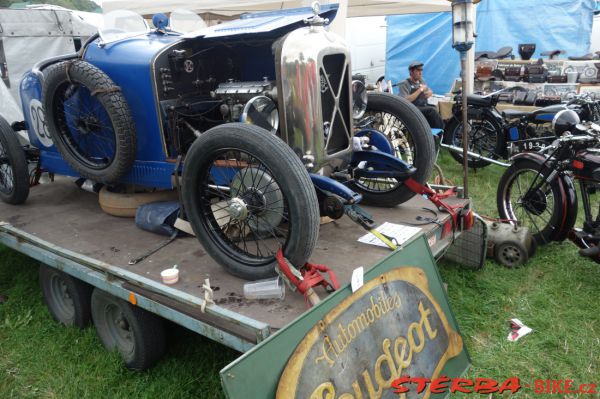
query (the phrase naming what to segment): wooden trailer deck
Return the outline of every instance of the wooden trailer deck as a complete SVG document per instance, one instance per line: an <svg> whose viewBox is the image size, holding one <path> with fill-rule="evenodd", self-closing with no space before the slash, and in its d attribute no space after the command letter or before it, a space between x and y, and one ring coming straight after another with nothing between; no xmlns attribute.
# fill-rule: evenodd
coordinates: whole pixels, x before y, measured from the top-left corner
<svg viewBox="0 0 600 399"><path fill-rule="evenodd" d="M120 218L105 214L99 207L97 195L80 189L71 179L61 178L54 182L33 187L25 205L15 206L0 203L0 242L85 280L88 273L104 280L104 286L118 286L114 293L127 300L129 291L139 296L141 306L242 351L248 349L271 333L294 320L307 309L304 297L287 289L285 300L245 300L242 293L245 281L229 274L206 253L195 237L180 238L138 264L128 266L128 261L144 253L164 241L166 237L141 230L136 227L133 218ZM366 231L346 217L321 226L318 244L310 261L325 264L333 270L341 284L347 283L354 269L362 265L367 269L381 258L390 254L391 250L356 242ZM417 216L432 217L424 208L435 209L433 204L418 196L404 204L393 209L365 207L378 223L415 223ZM442 226L434 222L421 227L428 237L432 251L437 258L450 243L449 239L440 240ZM180 281L172 287L161 283L160 272L176 264L180 271ZM215 303L202 312L200 308L204 298L203 283L206 278L210 279ZM442 223L450 216L436 210ZM318 294L325 296L323 289L317 289ZM450 199L454 203L462 200Z"/></svg>

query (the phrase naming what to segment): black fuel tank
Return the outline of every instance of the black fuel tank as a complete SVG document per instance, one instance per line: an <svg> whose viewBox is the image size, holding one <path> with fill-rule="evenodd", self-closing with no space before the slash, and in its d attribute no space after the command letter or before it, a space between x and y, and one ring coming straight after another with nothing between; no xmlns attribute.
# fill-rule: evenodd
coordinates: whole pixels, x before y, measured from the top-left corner
<svg viewBox="0 0 600 399"><path fill-rule="evenodd" d="M547 106L531 112L529 115L530 122L537 123L551 123L555 115L559 112L568 108L562 104L557 104L555 105Z"/></svg>

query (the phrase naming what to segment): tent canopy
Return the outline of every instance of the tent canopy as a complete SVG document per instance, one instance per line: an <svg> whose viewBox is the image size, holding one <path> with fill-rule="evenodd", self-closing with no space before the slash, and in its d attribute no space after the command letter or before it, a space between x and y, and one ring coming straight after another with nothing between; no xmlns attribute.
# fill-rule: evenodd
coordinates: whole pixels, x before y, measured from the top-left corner
<svg viewBox="0 0 600 399"><path fill-rule="evenodd" d="M482 1L477 7L477 51L489 50L495 51L504 46L511 46L518 58L518 47L520 43L536 43L536 52L533 58L538 58L541 52L557 49L567 50L568 55L577 56L589 53L592 28L593 12L596 6L595 0L529 0L525 1L513 0ZM455 78L459 76L460 68L458 53L452 48L452 15L448 13L435 14L392 16L388 17L386 64L385 76L395 83L408 78L408 66L414 59L425 63L424 76L429 86L437 93L444 94L450 89Z"/></svg>
<svg viewBox="0 0 600 399"><path fill-rule="evenodd" d="M104 0L102 4L104 13L125 8L143 15L154 14L160 12L168 12L178 9L186 9L198 13L208 13L226 16L234 16L247 12L264 11L302 7L310 5L310 1L304 0L204 0L199 1L179 0L160 0L156 1L138 0ZM447 11L451 11L451 3L447 0L348 0L348 17L427 13ZM321 3L329 3L327 0ZM334 4L338 1L330 1Z"/></svg>

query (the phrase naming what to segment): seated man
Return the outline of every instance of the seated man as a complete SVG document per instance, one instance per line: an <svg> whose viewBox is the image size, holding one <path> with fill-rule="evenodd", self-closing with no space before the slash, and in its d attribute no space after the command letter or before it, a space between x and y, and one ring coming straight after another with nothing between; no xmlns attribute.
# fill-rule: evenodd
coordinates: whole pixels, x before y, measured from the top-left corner
<svg viewBox="0 0 600 399"><path fill-rule="evenodd" d="M444 124L435 106L429 105L426 100L433 95L432 90L428 88L422 77L423 71L423 62L415 61L408 66L410 77L404 81L398 84L400 95L415 105L423 113L431 128L444 129Z"/></svg>

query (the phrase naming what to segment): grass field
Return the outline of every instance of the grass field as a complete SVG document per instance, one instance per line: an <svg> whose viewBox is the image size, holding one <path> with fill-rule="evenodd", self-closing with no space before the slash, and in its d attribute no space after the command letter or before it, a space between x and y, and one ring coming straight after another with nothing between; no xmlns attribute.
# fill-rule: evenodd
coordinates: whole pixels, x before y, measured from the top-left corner
<svg viewBox="0 0 600 399"><path fill-rule="evenodd" d="M581 383L600 383L600 266L578 256L574 246L564 243L540 248L536 256L527 266L517 269L506 269L490 261L482 271L472 272L451 264L440 263L440 271L448 286L451 305L457 318L473 362L468 376L504 379L517 375L523 382L533 384L534 379L573 379L577 386ZM0 248L0 398L218 398L223 396L218 377L218 370L240 355L234 351L175 326L169 329L170 344L166 357L152 370L145 372L130 372L121 367L118 355L106 353L91 327L83 331L62 327L54 323L45 308L38 282L36 262L7 248ZM496 184L502 169L492 166L470 174L471 192L477 212L494 217ZM507 342L508 318L518 317L535 331L516 343ZM442 161L445 172L459 184L460 166L445 155ZM514 397L546 397L524 391Z"/></svg>

